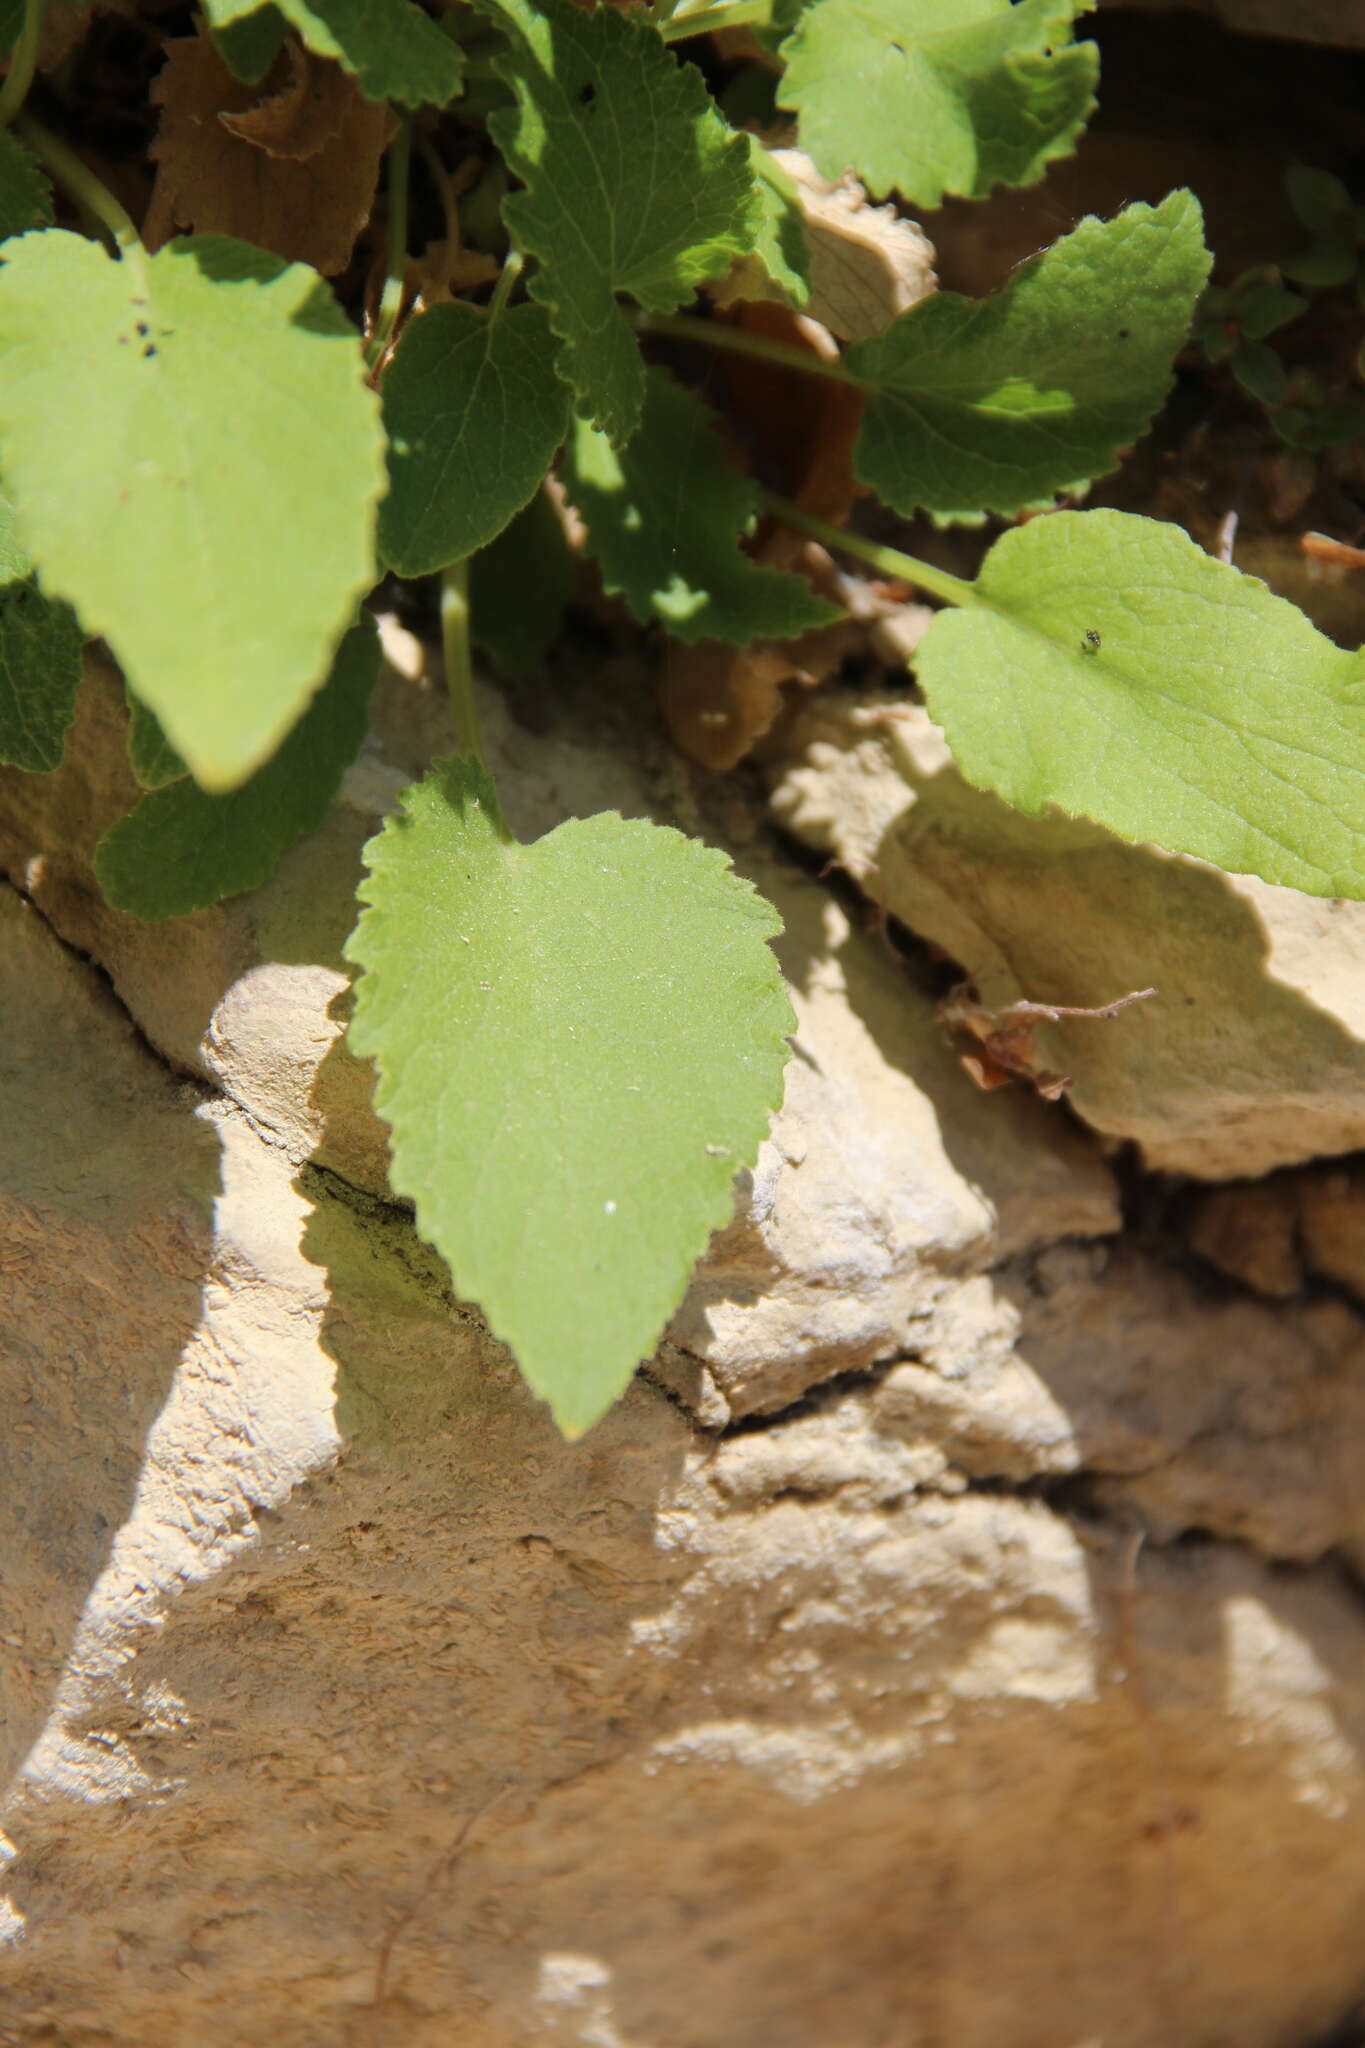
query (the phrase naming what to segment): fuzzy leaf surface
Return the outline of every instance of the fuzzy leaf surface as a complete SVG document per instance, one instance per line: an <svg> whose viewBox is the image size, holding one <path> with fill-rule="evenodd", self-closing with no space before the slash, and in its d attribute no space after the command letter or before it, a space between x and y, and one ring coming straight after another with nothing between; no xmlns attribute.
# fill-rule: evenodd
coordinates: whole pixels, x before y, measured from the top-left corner
<svg viewBox="0 0 1365 2048"><path fill-rule="evenodd" d="M241 787L225 795L208 795L188 775L150 792L103 836L95 853L95 871L109 903L150 921L181 916L262 884L283 852L321 824L344 775L364 740L369 701L379 669L379 645L373 622L367 619L343 637L328 681L273 758Z"/></svg>
<svg viewBox="0 0 1365 2048"><path fill-rule="evenodd" d="M409 324L383 379L383 412L389 439L390 488L379 517L380 550L386 563L404 577L441 570L490 543L539 488L568 427L570 394L555 370L556 346L544 308L530 303L504 308L490 316L467 304L438 305Z"/></svg>
<svg viewBox="0 0 1365 2048"><path fill-rule="evenodd" d="M30 561L15 531L12 506L0 493L0 761L33 772L51 772L61 764L66 732L72 722L81 671L82 636L74 615L65 604L48 600L39 590Z"/></svg>
<svg viewBox="0 0 1365 2048"><path fill-rule="evenodd" d="M854 458L857 475L898 512L927 511L942 519L972 519L989 510L1007 516L1082 486L1114 467L1119 451L1143 432L1163 399L1209 268L1198 201L1188 191L1176 191L1155 208L1134 203L1108 223L1089 216L988 300L974 301L941 291L907 311L881 335L848 349L843 363L869 393Z"/></svg>
<svg viewBox="0 0 1365 2048"><path fill-rule="evenodd" d="M779 101L800 113L800 145L828 178L837 180L850 165L874 195L898 191L915 206L936 207L945 194L982 198L995 184L1034 184L1054 159L1070 152L1093 107L1099 57L1094 43L1071 41L1072 24L1091 0L844 0L816 0L781 49L787 66Z"/></svg>
<svg viewBox="0 0 1365 2048"><path fill-rule="evenodd" d="M0 241L48 224L53 220L51 185L36 158L9 129L0 129Z"/></svg>
<svg viewBox="0 0 1365 2048"><path fill-rule="evenodd" d="M1365 897L1365 658L1336 648L1299 610L1257 581L1211 558L1173 525L1108 510L1053 515L1007 532L994 544L973 587L979 603L937 615L914 659L932 716L943 725L964 776L1032 815L1052 804L1121 834L1317 895Z"/></svg>
<svg viewBox="0 0 1365 2048"><path fill-rule="evenodd" d="M817 596L802 577L756 564L738 545L755 512L755 494L747 479L727 461L715 424L702 401L658 368L649 370L642 425L625 449L614 450L607 436L580 419L576 423L561 472L566 494L582 517L607 590L622 595L637 620L662 622L673 636L688 641L711 637L742 645L759 638L783 638L839 617L839 609Z"/></svg>
<svg viewBox="0 0 1365 2048"><path fill-rule="evenodd" d="M608 814L568 822L524 848L505 831L487 773L470 761L439 762L367 849L366 907L346 951L362 972L349 1040L379 1066L378 1107L393 1128L393 1188L416 1201L418 1230L447 1258L459 1294L478 1303L566 1434L577 1434L600 1417L655 1345L712 1230L731 1216L733 1174L753 1158L780 1097L791 1009L768 941L780 927L774 910L714 850L669 829Z"/></svg>
<svg viewBox="0 0 1365 2048"><path fill-rule="evenodd" d="M365 95L372 100L392 99L412 108L423 103L443 106L457 94L464 74L461 48L412 0L310 0L274 0L278 10L297 31L306 46L320 56L334 59L357 78ZM216 39L242 21L265 11L258 0L204 0L203 14ZM227 38L226 62L240 53L248 62L247 78L273 30L264 25L254 39L241 31Z"/></svg>
<svg viewBox="0 0 1365 2048"><path fill-rule="evenodd" d="M679 64L650 25L605 6L587 14L567 0L483 0L508 37L511 51L497 66L517 104L489 116L490 132L526 189L506 199L503 216L515 241L539 261L528 290L546 308L560 344L559 368L587 415L619 444L631 436L644 403L644 365L617 293L627 293L648 310L671 311L753 244L757 212L746 139L727 130L694 67Z"/></svg>
<svg viewBox="0 0 1365 2048"><path fill-rule="evenodd" d="M315 272L221 237L198 237L117 262L86 238L51 229L7 245L0 266L0 346L7 364L0 390L0 445L19 530L48 591L71 601L88 633L107 639L128 680L204 788L233 788L269 756L323 681L357 600L373 580L374 509L384 478L378 402L365 386L356 334Z"/></svg>

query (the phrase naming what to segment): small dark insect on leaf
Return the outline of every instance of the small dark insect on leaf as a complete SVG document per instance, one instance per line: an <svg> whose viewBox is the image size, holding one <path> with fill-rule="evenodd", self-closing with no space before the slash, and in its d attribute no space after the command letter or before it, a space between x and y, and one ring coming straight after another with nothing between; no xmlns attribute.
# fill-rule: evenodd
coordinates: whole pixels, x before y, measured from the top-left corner
<svg viewBox="0 0 1365 2048"><path fill-rule="evenodd" d="M1040 1021L1055 1022L1062 1018L1109 1019L1131 1005L1156 995L1154 987L1132 992L1108 1004L1094 1008L1043 1004L1022 999L994 1011L984 1006L970 982L957 986L939 1006L940 1017L952 1030L966 1032L976 1041L976 1049L960 1054L961 1063L980 1089L991 1091L1017 1078L1028 1080L1044 1100L1058 1100L1071 1084L1069 1077L1051 1074L1035 1066L1034 1030Z"/></svg>
<svg viewBox="0 0 1365 2048"><path fill-rule="evenodd" d="M1098 631L1094 629L1086 629L1081 649L1081 653L1093 655L1098 652L1101 646L1101 637Z"/></svg>
<svg viewBox="0 0 1365 2048"><path fill-rule="evenodd" d="M586 83L580 89L577 95L578 104L585 106L591 105L595 99L596 93L595 86L591 83Z"/></svg>

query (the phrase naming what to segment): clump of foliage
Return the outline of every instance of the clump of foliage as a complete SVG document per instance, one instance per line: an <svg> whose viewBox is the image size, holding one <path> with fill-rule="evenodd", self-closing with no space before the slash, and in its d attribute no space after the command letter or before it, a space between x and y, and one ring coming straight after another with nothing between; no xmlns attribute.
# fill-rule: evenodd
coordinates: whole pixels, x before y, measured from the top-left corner
<svg viewBox="0 0 1365 2048"><path fill-rule="evenodd" d="M1307 245L1277 265L1256 266L1244 271L1227 286L1206 289L1197 307L1194 334L1210 363L1224 362L1246 391L1262 403L1276 432L1289 446L1316 453L1358 442L1365 434L1365 398L1357 388L1365 370L1365 350L1359 351L1347 370L1346 391L1331 391L1319 374L1302 364L1291 368L1268 338L1300 320L1311 301L1284 283L1287 276L1317 296L1338 294L1349 288L1353 302L1365 307L1365 208L1356 206L1343 182L1329 172L1298 165L1287 174L1286 189L1293 209L1310 238Z"/></svg>
<svg viewBox="0 0 1365 2048"><path fill-rule="evenodd" d="M350 955L360 972L351 1044L376 1062L397 1190L570 1434L597 1419L654 1344L779 1099L791 1012L769 947L777 917L716 852L671 830L604 814L518 845L480 755L469 672L470 612L519 577L526 596L499 630L527 656L563 592L562 540L540 487L555 469L610 591L681 640L781 638L838 615L801 575L756 561L747 544L760 513L912 582L944 604L915 658L918 679L967 776L1033 814L1053 804L1131 836L1324 895L1365 894L1365 663L1173 527L1111 511L1058 511L1003 532L972 583L859 538L738 467L710 402L659 364L659 337L681 337L839 384L861 410L852 472L894 512L962 522L1051 508L1112 468L1160 406L1209 273L1198 208L1187 192L1082 223L981 304L939 292L830 360L708 312L697 291L746 258L791 309L810 297L809 249L791 181L714 100L701 69L713 31L745 29L754 70L820 170L916 208L1032 182L1073 146L1092 109L1099 57L1075 32L1073 0L736 0L581 9L569 0L202 0L202 14L137 14L151 94L110 140L85 137L68 0L28 0L4 14L10 69L0 95L0 758L39 774L57 768L74 708L82 638L102 635L127 680L129 757L145 794L102 842L96 867L110 902L146 919L177 916L259 883L285 848L317 825L362 742L379 653L365 600L382 576L438 576L460 756L436 763L370 845ZM1255 347L1287 300L1235 293L1240 347ZM414 176L444 209L444 239L413 229Z"/></svg>

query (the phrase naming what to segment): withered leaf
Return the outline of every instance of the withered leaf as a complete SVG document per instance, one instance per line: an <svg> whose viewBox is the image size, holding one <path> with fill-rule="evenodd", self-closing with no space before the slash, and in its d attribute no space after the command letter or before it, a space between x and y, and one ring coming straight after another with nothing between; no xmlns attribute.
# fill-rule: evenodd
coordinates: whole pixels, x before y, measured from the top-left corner
<svg viewBox="0 0 1365 2048"><path fill-rule="evenodd" d="M318 57L291 39L280 54L287 74L279 91L267 92L264 87L275 74L273 69L260 89L262 96L256 105L240 113L224 111L218 117L226 129L276 158L305 162L338 136L357 96L354 81L335 63Z"/></svg>
<svg viewBox="0 0 1365 2048"><path fill-rule="evenodd" d="M168 42L166 63L154 84L152 97L164 110L151 154L159 167L143 237L153 249L180 229L231 235L332 276L344 269L371 210L382 154L394 129L388 106L367 101L353 81L333 63L287 45L264 80L252 87L235 79L206 35Z"/></svg>
<svg viewBox="0 0 1365 2048"><path fill-rule="evenodd" d="M971 983L955 987L938 1007L940 1016L950 1029L968 1034L975 1042L973 1049L959 1054L961 1065L980 1088L989 1091L1023 1078L1046 1100L1058 1100L1071 1085L1070 1077L1053 1074L1037 1066L1034 1033L1039 1022L1055 1022L1065 1017L1095 1020L1110 1019L1130 1006L1157 995L1155 987L1134 991L1098 1007L1047 1004L1022 999L993 1010L983 1004Z"/></svg>

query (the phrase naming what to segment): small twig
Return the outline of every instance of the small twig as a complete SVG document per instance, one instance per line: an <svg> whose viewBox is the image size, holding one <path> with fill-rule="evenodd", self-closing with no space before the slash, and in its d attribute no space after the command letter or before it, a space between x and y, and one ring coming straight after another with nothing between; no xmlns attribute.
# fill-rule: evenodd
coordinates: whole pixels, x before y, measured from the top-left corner
<svg viewBox="0 0 1365 2048"><path fill-rule="evenodd" d="M377 1953L374 1986L371 2002L373 2048L379 2048L383 2006L388 1996L388 1976L395 1946L429 1900L432 1892L452 1874L476 1829L493 1809L507 1796L509 1788L504 1786L494 1793L461 1824L450 1846L427 1875L421 1891L396 1917L382 1939Z"/></svg>
<svg viewBox="0 0 1365 2048"><path fill-rule="evenodd" d="M1016 1018L1036 1018L1054 1022L1064 1017L1103 1019L1112 1017L1133 1004L1156 996L1159 992L1154 986L1139 991L1131 992L1103 1006L1091 1007L1043 1004L1025 999L1021 999L1002 1007L996 1014L999 1019Z"/></svg>
<svg viewBox="0 0 1365 2048"><path fill-rule="evenodd" d="M1163 1951L1160 1968L1153 1972L1164 2032L1170 2041L1181 2037L1176 2021L1179 1998L1174 1967L1182 1949L1179 1904L1179 1877L1173 1846L1174 1835L1183 1817L1175 1809L1152 1708L1143 1677L1136 1635L1137 1565L1146 1534L1140 1529L1131 1532L1122 1554L1119 1589L1119 1637L1124 1683L1132 1698L1143 1741L1148 1775L1159 1811L1149 1837L1159 1844L1162 1863L1161 1915Z"/></svg>

